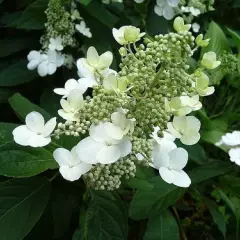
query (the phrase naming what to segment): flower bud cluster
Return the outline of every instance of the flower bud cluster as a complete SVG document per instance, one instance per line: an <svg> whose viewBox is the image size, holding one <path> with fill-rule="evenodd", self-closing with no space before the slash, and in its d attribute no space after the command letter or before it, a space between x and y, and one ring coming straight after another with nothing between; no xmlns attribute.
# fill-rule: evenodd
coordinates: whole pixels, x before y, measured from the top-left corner
<svg viewBox="0 0 240 240"><path fill-rule="evenodd" d="M96 190L107 190L111 191L119 188L121 184L121 179L127 179L135 177L136 167L133 161L128 157L129 158L124 158L120 160L115 163L109 165L105 165L99 164L94 168L84 175L84 179L87 185L91 187Z"/></svg>
<svg viewBox="0 0 240 240"><path fill-rule="evenodd" d="M222 66L227 74L239 74L240 72L240 61L236 55L230 53L224 52L220 57L221 63L222 61Z"/></svg>
<svg viewBox="0 0 240 240"><path fill-rule="evenodd" d="M45 25L46 31L45 35L42 36L41 41L42 46L43 44L43 49L47 49L49 45L50 39L51 38L55 38L59 36L61 37L63 47L68 46L74 46L76 45L76 41L73 36L75 32L74 25L73 21L72 21L70 13L65 10L61 0L50 0L48 6L47 10L45 12L47 18L47 22Z"/></svg>

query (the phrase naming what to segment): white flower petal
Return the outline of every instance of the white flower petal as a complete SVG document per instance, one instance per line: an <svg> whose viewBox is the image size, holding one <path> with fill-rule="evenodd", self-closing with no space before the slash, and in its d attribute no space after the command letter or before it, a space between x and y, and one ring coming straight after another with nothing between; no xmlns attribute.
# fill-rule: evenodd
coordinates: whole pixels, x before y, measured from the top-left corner
<svg viewBox="0 0 240 240"><path fill-rule="evenodd" d="M109 51L108 51L104 53L100 56L99 61L98 67L99 69L103 69L107 68L112 64L113 58L113 54Z"/></svg>
<svg viewBox="0 0 240 240"><path fill-rule="evenodd" d="M33 70L37 68L40 62L37 60L32 60L28 63L27 67L29 70Z"/></svg>
<svg viewBox="0 0 240 240"><path fill-rule="evenodd" d="M229 153L230 159L231 161L236 163L236 164L240 166L240 148L233 148L231 149L230 149Z"/></svg>
<svg viewBox="0 0 240 240"><path fill-rule="evenodd" d="M172 171L165 167L160 167L159 172L160 175L162 179L166 182L170 184L173 183L174 177L174 173L173 175Z"/></svg>
<svg viewBox="0 0 240 240"><path fill-rule="evenodd" d="M121 152L117 145L113 145L111 146L106 146L100 150L97 154L96 158L99 163L104 164L108 164L116 162L121 156Z"/></svg>
<svg viewBox="0 0 240 240"><path fill-rule="evenodd" d="M198 132L194 130L189 129L189 131L188 129L180 139L181 142L186 145L193 145L197 143L200 139L200 135L199 132Z"/></svg>
<svg viewBox="0 0 240 240"><path fill-rule="evenodd" d="M55 117L51 119L45 124L44 129L42 133L42 134L44 137L48 137L54 130L56 126L57 122L56 121L56 117Z"/></svg>
<svg viewBox="0 0 240 240"><path fill-rule="evenodd" d="M73 167L65 166L61 166L59 169L60 172L63 178L69 181L75 181L79 179L82 175L82 171L81 167L77 166Z"/></svg>
<svg viewBox="0 0 240 240"><path fill-rule="evenodd" d="M39 51L36 51L34 50L30 52L27 57L28 61L37 60L39 62L41 59L41 55Z"/></svg>
<svg viewBox="0 0 240 240"><path fill-rule="evenodd" d="M131 153L132 149L132 144L129 138L128 137L124 137L117 145L117 146L121 152L121 157L124 157Z"/></svg>
<svg viewBox="0 0 240 240"><path fill-rule="evenodd" d="M28 140L34 133L30 130L29 129L26 125L23 125L19 126L13 130L13 134L14 140L17 144L19 144L23 146L28 146Z"/></svg>
<svg viewBox="0 0 240 240"><path fill-rule="evenodd" d="M71 107L68 101L64 99L61 99L60 102L61 107L62 107L65 112L71 112Z"/></svg>
<svg viewBox="0 0 240 240"><path fill-rule="evenodd" d="M105 122L103 125L108 136L115 140L121 140L123 137L123 132L120 127L117 126L112 123L108 122Z"/></svg>
<svg viewBox="0 0 240 240"><path fill-rule="evenodd" d="M163 15L165 19L169 20L173 19L173 18L175 14L173 8L171 6L165 5L163 9Z"/></svg>
<svg viewBox="0 0 240 240"><path fill-rule="evenodd" d="M99 61L99 56L97 50L93 47L92 46L88 48L87 53L87 60L90 65L95 67L96 66L98 65Z"/></svg>
<svg viewBox="0 0 240 240"><path fill-rule="evenodd" d="M44 137L44 136L33 133L28 140L28 145L32 147L42 147L47 145L51 142L51 138L49 137Z"/></svg>
<svg viewBox="0 0 240 240"><path fill-rule="evenodd" d="M180 187L184 187L185 188L190 186L191 182L191 180L187 174L182 170L178 171L172 170L173 176L174 174L173 184Z"/></svg>
<svg viewBox="0 0 240 240"><path fill-rule="evenodd" d="M176 130L172 122L168 122L167 125L168 129L167 129L170 133L172 135L177 138L180 138L182 136L180 132Z"/></svg>
<svg viewBox="0 0 240 240"><path fill-rule="evenodd" d="M177 170L181 170L186 166L188 159L188 153L185 149L181 148L175 148L177 149L173 149L169 154L169 167L172 169Z"/></svg>
<svg viewBox="0 0 240 240"><path fill-rule="evenodd" d="M157 5L155 5L154 8L154 12L159 16L163 16L163 7L161 7Z"/></svg>
<svg viewBox="0 0 240 240"><path fill-rule="evenodd" d="M46 76L48 73L48 61L45 61L41 62L38 66L38 74L42 77Z"/></svg>
<svg viewBox="0 0 240 240"><path fill-rule="evenodd" d="M177 7L180 1L181 0L167 0L167 3L168 1L169 6L173 7Z"/></svg>
<svg viewBox="0 0 240 240"><path fill-rule="evenodd" d="M88 137L80 141L76 147L76 152L79 159L83 162L91 164L95 164L98 162L96 158L97 155L100 150L106 146L102 143L97 142L92 139L91 137Z"/></svg>
<svg viewBox="0 0 240 240"><path fill-rule="evenodd" d="M235 146L240 145L240 131L233 131L232 133L228 133L222 137L222 140L225 145L230 146Z"/></svg>
<svg viewBox="0 0 240 240"><path fill-rule="evenodd" d="M48 66L48 74L51 75L55 73L57 69L57 67L55 63L49 63Z"/></svg>
<svg viewBox="0 0 240 240"><path fill-rule="evenodd" d="M55 88L53 91L57 94L59 95L63 95L63 97L67 97L68 93L69 93L68 90L67 90L63 88Z"/></svg>
<svg viewBox="0 0 240 240"><path fill-rule="evenodd" d="M72 121L76 121L77 119L76 115L74 114L76 113L70 112L66 112L65 110L61 109L59 110L58 111L59 116L66 120Z"/></svg>
<svg viewBox="0 0 240 240"><path fill-rule="evenodd" d="M26 120L26 126L32 131L38 133L42 133L44 130L44 119L42 115L39 113L34 111L30 113L26 116L25 122Z"/></svg>
<svg viewBox="0 0 240 240"><path fill-rule="evenodd" d="M72 155L70 151L64 148L58 148L53 152L53 156L56 161L59 165L60 166L69 166L72 159Z"/></svg>
<svg viewBox="0 0 240 240"><path fill-rule="evenodd" d="M98 124L91 124L89 131L89 134L92 139L97 142L102 143L106 141L110 141L109 142L113 139L107 135L106 130L104 126L104 124L105 123L101 122Z"/></svg>
<svg viewBox="0 0 240 240"><path fill-rule="evenodd" d="M83 97L82 95L82 91L77 89L73 90L69 93L69 94L67 99L70 104L71 108L74 108L72 109L77 110L81 108L84 103Z"/></svg>
<svg viewBox="0 0 240 240"><path fill-rule="evenodd" d="M195 131L199 131L201 126L201 123L196 117L192 116L187 116L186 119L186 125L187 129L194 129Z"/></svg>

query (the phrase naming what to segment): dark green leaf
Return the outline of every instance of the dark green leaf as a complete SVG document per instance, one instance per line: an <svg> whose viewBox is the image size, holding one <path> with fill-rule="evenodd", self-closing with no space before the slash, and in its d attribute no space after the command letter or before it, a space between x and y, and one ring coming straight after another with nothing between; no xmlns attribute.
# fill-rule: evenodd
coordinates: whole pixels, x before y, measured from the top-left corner
<svg viewBox="0 0 240 240"><path fill-rule="evenodd" d="M78 0L81 4L86 5L87 5L93 0Z"/></svg>
<svg viewBox="0 0 240 240"><path fill-rule="evenodd" d="M214 161L199 167L198 167L188 172L188 174L192 182L192 184L196 184L204 181L213 177L215 177L226 173L232 169L232 164L228 162L218 161Z"/></svg>
<svg viewBox="0 0 240 240"><path fill-rule="evenodd" d="M136 189L144 191L149 191L153 189L154 187L153 185L146 180L138 179L139 178L134 178L126 181L127 186L133 189Z"/></svg>
<svg viewBox="0 0 240 240"><path fill-rule="evenodd" d="M17 26L17 28L28 29L42 29L44 28L44 24L46 21L46 17L44 12L47 7L49 0L36 0L27 7L23 13L18 21Z"/></svg>
<svg viewBox="0 0 240 240"><path fill-rule="evenodd" d="M52 88L50 88L43 92L43 93L40 100L40 106L53 116L57 116L58 115L57 113L60 108L61 110L60 101L60 96L54 93Z"/></svg>
<svg viewBox="0 0 240 240"><path fill-rule="evenodd" d="M57 168L57 164L53 158L52 153L44 148L30 148L26 147L22 148L18 145L14 143L12 132L17 126L16 124L4 123L0 123L0 175L12 177L28 177L36 175L48 169L52 169Z"/></svg>
<svg viewBox="0 0 240 240"><path fill-rule="evenodd" d="M87 12L102 23L110 28L113 28L115 24L116 24L119 19L116 15L113 14L105 8L104 4L102 4L97 1L93 1L89 4L88 4L86 8Z"/></svg>
<svg viewBox="0 0 240 240"><path fill-rule="evenodd" d="M145 232L143 240L180 240L180 236L179 229L178 225L176 221L169 210L166 210L160 213L156 212L155 215L151 216L148 222L146 232Z"/></svg>
<svg viewBox="0 0 240 240"><path fill-rule="evenodd" d="M29 152L28 152L24 150L11 150L0 152L0 175L2 175L10 177L29 177L34 176L48 169L52 169L57 168L57 165L53 157L51 152L49 152L43 148L39 149L29 149Z"/></svg>
<svg viewBox="0 0 240 240"><path fill-rule="evenodd" d="M208 208L208 209L212 216L215 223L225 238L226 234L226 225L225 220L223 215L219 212L218 207L214 202L207 198L204 198L204 202Z"/></svg>
<svg viewBox="0 0 240 240"><path fill-rule="evenodd" d="M228 28L227 29L228 31L231 35L233 39L233 40L238 48L240 49L240 35L236 32Z"/></svg>
<svg viewBox="0 0 240 240"><path fill-rule="evenodd" d="M1 17L0 22L8 27L16 27L18 23L18 21L22 14L22 11L18 11L20 12L16 12L4 15Z"/></svg>
<svg viewBox="0 0 240 240"><path fill-rule="evenodd" d="M149 180L149 183L153 185L154 189L150 191L143 191L137 190L134 196L130 205L129 211L129 215L132 219L137 220L147 218L153 207L155 205L159 212L164 210L174 203L184 194L185 190L184 188L179 188L173 185L168 184L162 180L160 176L158 176Z"/></svg>
<svg viewBox="0 0 240 240"><path fill-rule="evenodd" d="M14 94L9 100L10 105L20 118L20 119L25 120L26 115L33 111L36 111L42 114L46 121L47 120L51 118L50 114L38 106L32 103L27 99L23 97L23 96L19 94Z"/></svg>
<svg viewBox="0 0 240 240"><path fill-rule="evenodd" d="M24 238L30 231L39 219L43 212L48 201L50 188L49 182L45 179L39 178L34 178L30 179L15 179L0 183L0 206L1 204L0 213L0 239L13 240L20 240Z"/></svg>
<svg viewBox="0 0 240 240"><path fill-rule="evenodd" d="M125 209L121 201L117 195L113 193L109 192L99 191L92 191L92 201L91 201L85 217L85 225L82 230L83 239L113 240L123 240L127 239L128 232L127 227L127 217Z"/></svg>
<svg viewBox="0 0 240 240"><path fill-rule="evenodd" d="M5 57L22 50L28 48L28 50L31 46L35 46L34 45L33 43L36 41L31 41L34 39L27 37L18 37L18 38L6 39L0 40L0 49L1 47L0 57ZM26 65L23 67L26 68Z"/></svg>
<svg viewBox="0 0 240 240"><path fill-rule="evenodd" d="M238 177L233 176L229 175L224 175L226 176L223 176L220 180L221 185L224 187L234 195L235 195L240 198L240 178Z"/></svg>
<svg viewBox="0 0 240 240"><path fill-rule="evenodd" d="M27 60L22 60L18 62L11 65L5 69L0 72L0 86L4 87L7 86L14 86L28 82L29 82L36 78L37 77L37 73L35 71L31 71L27 69Z"/></svg>

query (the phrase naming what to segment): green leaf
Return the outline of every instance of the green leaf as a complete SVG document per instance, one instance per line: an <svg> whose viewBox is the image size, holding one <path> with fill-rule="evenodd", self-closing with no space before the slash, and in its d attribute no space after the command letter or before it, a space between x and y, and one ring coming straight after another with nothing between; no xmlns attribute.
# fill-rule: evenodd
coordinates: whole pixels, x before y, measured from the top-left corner
<svg viewBox="0 0 240 240"><path fill-rule="evenodd" d="M37 42L33 41L34 39L27 37L19 37L17 38L12 38L4 39L0 40L0 49L1 47L0 57L4 57L8 56L12 54L20 51L27 48L29 49L35 45L37 44L32 44ZM24 67L25 70L26 66L26 64ZM25 61L24 62L25 64Z"/></svg>
<svg viewBox="0 0 240 240"><path fill-rule="evenodd" d="M15 240L20 240L24 238L30 231L39 219L42 214L43 213L48 201L50 192L50 186L49 182L45 179L36 177L31 179L14 179L0 183L0 206L1 204L0 213L0 239Z"/></svg>
<svg viewBox="0 0 240 240"><path fill-rule="evenodd" d="M153 185L146 180L144 180L136 178L132 178L132 179L126 181L127 186L133 189L136 189L145 191L149 191L153 189L154 187Z"/></svg>
<svg viewBox="0 0 240 240"><path fill-rule="evenodd" d="M232 169L232 164L228 162L220 161L212 161L212 162L196 168L188 172L188 174L192 182L192 184L196 184L204 181L209 179L226 173Z"/></svg>
<svg viewBox="0 0 240 240"><path fill-rule="evenodd" d="M7 26L8 27L16 27L18 23L18 21L22 14L22 11L18 11L20 12L9 13L11 14L6 14L1 17L0 21L2 24Z"/></svg>
<svg viewBox="0 0 240 240"><path fill-rule="evenodd" d="M50 119L51 117L51 115L44 110L38 106L32 103L27 99L22 96L21 94L17 93L18 94L14 94L9 100L10 105L20 118L21 120L25 120L26 115L33 111L36 111L42 114L45 120L45 121Z"/></svg>
<svg viewBox="0 0 240 240"><path fill-rule="evenodd" d="M126 211L121 201L117 195L113 193L109 192L99 191L91 191L92 199L91 201L85 217L85 224L82 230L82 239L114 240L123 240L127 239L128 232L127 227L127 216Z"/></svg>
<svg viewBox="0 0 240 240"><path fill-rule="evenodd" d="M220 180L221 185L229 191L234 195L235 195L240 198L240 178L238 177L233 176L229 175L224 175L226 176L223 176Z"/></svg>
<svg viewBox="0 0 240 240"><path fill-rule="evenodd" d="M61 109L60 103L60 99L59 95L58 95L54 93L52 88L50 88L43 92L43 93L40 100L40 106L53 116L58 116L58 110Z"/></svg>
<svg viewBox="0 0 240 240"><path fill-rule="evenodd" d="M180 188L174 185L168 184L162 180L160 175L149 180L149 183L153 185L155 189L147 191L137 190L130 204L129 215L132 219L137 220L148 218L149 214L150 214L156 209L160 212L164 210L173 204L179 199L183 196L186 190L185 188ZM188 174L192 182L192 184L196 184L209 179L225 173L231 170L232 166L230 163L226 163L221 161L215 161L196 168L188 172Z"/></svg>
<svg viewBox="0 0 240 240"><path fill-rule="evenodd" d="M214 202L207 198L204 198L204 202L206 205L213 218L214 222L217 226L219 230L220 230L224 237L225 239L226 235L226 225L225 220L223 215L219 212L218 207Z"/></svg>
<svg viewBox="0 0 240 240"><path fill-rule="evenodd" d="M177 186L171 185L163 181L160 176L157 176L149 180L149 183L153 185L155 189L148 191L143 191L137 190L134 196L130 205L129 211L129 215L132 219L137 220L144 219L148 217L151 212L154 205L155 205L159 212L163 211L171 205L175 203L179 198L183 196L185 189L183 188L178 188Z"/></svg>
<svg viewBox="0 0 240 240"><path fill-rule="evenodd" d="M0 72L0 86L4 87L9 86L14 86L28 82L32 81L34 79L38 76L36 72L34 71L29 71L27 68L27 60L22 60L18 62L11 65L5 69Z"/></svg>
<svg viewBox="0 0 240 240"><path fill-rule="evenodd" d="M78 0L79 2L80 3L84 5L88 5L92 0Z"/></svg>
<svg viewBox="0 0 240 240"><path fill-rule="evenodd" d="M232 38L235 43L238 49L239 48L240 50L240 35L236 32L228 28L227 29L230 34L231 34Z"/></svg>
<svg viewBox="0 0 240 240"><path fill-rule="evenodd" d="M218 142L225 133L226 132L215 130L202 130L201 133L201 139L206 142L213 144L213 145Z"/></svg>
<svg viewBox="0 0 240 240"><path fill-rule="evenodd" d="M115 25L119 19L116 15L113 14L105 8L104 4L102 4L97 1L92 1L91 3L87 5L86 10L88 13L105 25L112 29Z"/></svg>
<svg viewBox="0 0 240 240"><path fill-rule="evenodd" d="M45 11L47 7L49 0L37 0L32 3L26 8L18 21L17 26L17 28L26 29L42 29L44 28L44 24L46 21Z"/></svg>
<svg viewBox="0 0 240 240"><path fill-rule="evenodd" d="M156 214L150 217L150 218L148 222L146 231L144 235L143 240L180 240L180 236L179 229L178 225L175 219L169 210L166 210L161 213L156 212Z"/></svg>
<svg viewBox="0 0 240 240"><path fill-rule="evenodd" d="M26 150L11 150L0 152L0 175L2 175L10 177L29 177L34 176L49 169L53 169L57 168L57 164L53 158L52 153L49 152L43 148L39 149L29 149L29 153L27 147Z"/></svg>
<svg viewBox="0 0 240 240"><path fill-rule="evenodd" d="M230 46L228 40L223 31L219 26L218 24L217 24L213 21L210 22L207 32L205 36L205 39L210 38L210 41L208 46L204 48L202 48L202 55L207 52L212 51L216 52L217 55L220 55L224 50L228 51L230 50Z"/></svg>
<svg viewBox="0 0 240 240"><path fill-rule="evenodd" d="M44 148L35 148L25 147L23 148L16 144L13 139L12 132L18 125L14 124L6 123L0 123L0 175L11 177L27 177L34 176L48 169L53 169L57 168L56 161L53 159L52 152Z"/></svg>

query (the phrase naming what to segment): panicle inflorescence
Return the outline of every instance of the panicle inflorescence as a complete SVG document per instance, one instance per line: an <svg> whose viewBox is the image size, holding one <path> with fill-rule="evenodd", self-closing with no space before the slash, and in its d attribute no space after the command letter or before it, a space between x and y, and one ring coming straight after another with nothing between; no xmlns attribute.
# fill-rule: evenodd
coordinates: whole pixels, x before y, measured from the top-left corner
<svg viewBox="0 0 240 240"><path fill-rule="evenodd" d="M74 24L71 18L71 14L67 11L65 9L63 5L61 0L50 0L48 6L47 10L45 12L47 19L47 21L45 25L46 31L44 35L43 35L41 39L41 43L43 47L43 49L47 49L49 45L50 39L51 38L61 37L63 47L69 46L73 46L72 47L76 45L76 41L74 37L75 30L74 28Z"/></svg>

